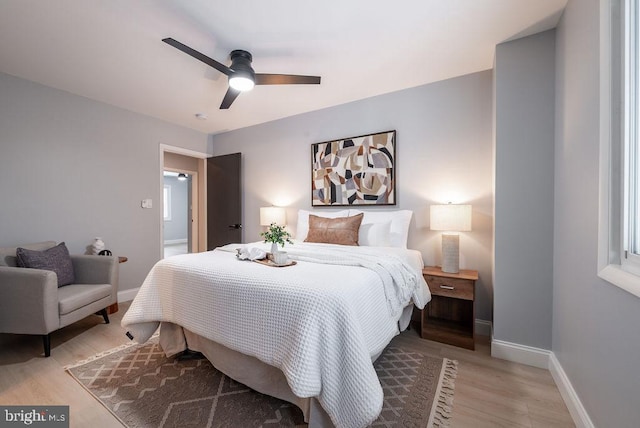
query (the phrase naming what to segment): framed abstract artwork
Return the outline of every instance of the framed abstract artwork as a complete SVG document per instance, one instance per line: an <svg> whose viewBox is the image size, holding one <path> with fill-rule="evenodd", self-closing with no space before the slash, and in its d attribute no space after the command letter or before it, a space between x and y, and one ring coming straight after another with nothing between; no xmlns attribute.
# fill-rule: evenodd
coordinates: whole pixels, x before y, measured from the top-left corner
<svg viewBox="0 0 640 428"><path fill-rule="evenodd" d="M312 144L311 148L312 156L312 206L392 205L396 204L395 186L396 180L395 158L396 130Z"/></svg>

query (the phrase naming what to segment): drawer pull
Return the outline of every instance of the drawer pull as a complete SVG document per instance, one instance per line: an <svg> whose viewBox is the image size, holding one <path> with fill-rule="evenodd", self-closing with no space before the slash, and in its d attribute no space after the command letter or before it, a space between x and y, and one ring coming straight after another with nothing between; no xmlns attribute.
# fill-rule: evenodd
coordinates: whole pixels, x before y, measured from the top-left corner
<svg viewBox="0 0 640 428"><path fill-rule="evenodd" d="M440 288L443 289L450 290L454 290L455 288L456 287L445 285L440 285Z"/></svg>

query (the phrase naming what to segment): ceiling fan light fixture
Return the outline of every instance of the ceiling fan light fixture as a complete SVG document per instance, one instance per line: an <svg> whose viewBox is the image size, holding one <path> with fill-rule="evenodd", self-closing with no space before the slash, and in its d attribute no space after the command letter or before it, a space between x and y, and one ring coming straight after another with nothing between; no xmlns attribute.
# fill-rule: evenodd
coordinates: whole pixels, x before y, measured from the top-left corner
<svg viewBox="0 0 640 428"><path fill-rule="evenodd" d="M255 84L253 79L247 76L237 73L229 78L229 86L234 89L243 92L252 90Z"/></svg>
<svg viewBox="0 0 640 428"><path fill-rule="evenodd" d="M256 85L277 85L300 84L320 84L321 78L318 76L310 76L279 74L266 74L264 73L256 74L252 67L252 56L250 52L243 50L233 50L230 54L231 65L228 66L211 58L172 38L164 38L162 41L204 63L222 73L228 77L229 88L227 90L220 106L221 111L229 108L234 101L242 92L249 91ZM200 119L205 119L205 117L196 116Z"/></svg>

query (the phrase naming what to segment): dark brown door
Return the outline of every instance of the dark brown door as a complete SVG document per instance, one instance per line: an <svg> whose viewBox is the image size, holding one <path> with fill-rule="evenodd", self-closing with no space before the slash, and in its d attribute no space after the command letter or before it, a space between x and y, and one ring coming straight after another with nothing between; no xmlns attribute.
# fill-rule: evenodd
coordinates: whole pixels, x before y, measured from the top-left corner
<svg viewBox="0 0 640 428"><path fill-rule="evenodd" d="M219 246L231 243L242 243L242 215L241 192L241 153L225 155L207 158L207 249L211 250Z"/></svg>

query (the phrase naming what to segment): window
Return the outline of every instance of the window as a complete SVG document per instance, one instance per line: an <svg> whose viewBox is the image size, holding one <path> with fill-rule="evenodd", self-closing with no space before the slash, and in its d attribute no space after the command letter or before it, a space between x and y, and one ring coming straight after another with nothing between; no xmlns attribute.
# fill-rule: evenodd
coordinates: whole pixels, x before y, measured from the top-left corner
<svg viewBox="0 0 640 428"><path fill-rule="evenodd" d="M169 185L164 185L163 194L163 204L164 220L166 221L170 221L171 219L171 186Z"/></svg>
<svg viewBox="0 0 640 428"><path fill-rule="evenodd" d="M623 37L624 77L623 95L624 99L623 130L624 139L622 155L623 159L622 180L624 200L623 209L623 252L621 261L624 269L636 274L640 274L640 181L639 133L640 125L640 68L640 28L638 0L626 0L623 8L625 21Z"/></svg>
<svg viewBox="0 0 640 428"><path fill-rule="evenodd" d="M609 282L620 287L640 298L640 184L639 180L640 172L640 92L640 21L638 17L638 0L602 0L601 16L600 101L601 134L600 169L600 219L598 265L598 275Z"/></svg>

